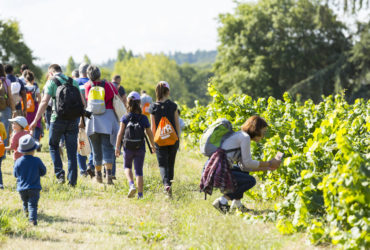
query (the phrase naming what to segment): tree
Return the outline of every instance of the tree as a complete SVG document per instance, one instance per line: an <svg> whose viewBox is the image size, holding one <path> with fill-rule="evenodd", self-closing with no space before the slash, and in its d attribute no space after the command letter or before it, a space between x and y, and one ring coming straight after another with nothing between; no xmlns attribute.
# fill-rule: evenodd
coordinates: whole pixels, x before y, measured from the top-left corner
<svg viewBox="0 0 370 250"><path fill-rule="evenodd" d="M32 56L32 52L30 48L25 44L23 40L23 36L20 31L18 22L11 20L4 21L0 19L0 58L3 63L8 63L14 66L15 72L19 72L20 66L23 64L27 64L34 73L39 80L42 75L42 73L40 68L34 65L33 60L36 58Z"/></svg>
<svg viewBox="0 0 370 250"><path fill-rule="evenodd" d="M127 51L125 47L123 46L122 48L118 50L117 55L117 61L121 61L128 60L133 57L133 54L131 50Z"/></svg>
<svg viewBox="0 0 370 250"><path fill-rule="evenodd" d="M76 65L74 60L72 56L70 56L68 60L67 67L66 65L66 70L65 74L67 75L71 75L72 71L76 69Z"/></svg>
<svg viewBox="0 0 370 250"><path fill-rule="evenodd" d="M265 97L271 95L280 98L285 91L291 88L296 84L325 68L336 63L343 56L342 52L349 50L351 46L350 42L344 35L345 26L337 20L334 14L327 6L319 5L312 1L306 0L262 0L255 4L251 3L238 4L235 14L220 15L219 19L222 24L218 31L221 44L218 48L218 57L214 65L215 77L215 86L225 93L246 93L254 97ZM334 79L325 79L325 82L316 82L318 86L323 86L323 94L330 94L334 86Z"/></svg>
<svg viewBox="0 0 370 250"><path fill-rule="evenodd" d="M91 65L91 61L87 55L85 53L83 60L83 62L88 64Z"/></svg>
<svg viewBox="0 0 370 250"><path fill-rule="evenodd" d="M162 54L158 55L146 54L144 56L136 57L131 57L130 59L116 62L113 73L115 75L121 75L121 84L125 87L127 91L137 91L146 90L149 95L155 98L155 87L159 81L164 80L170 84L171 88L171 97L173 100L184 104L190 102L188 92L184 81L181 77L178 66L175 61L171 60L166 56Z"/></svg>

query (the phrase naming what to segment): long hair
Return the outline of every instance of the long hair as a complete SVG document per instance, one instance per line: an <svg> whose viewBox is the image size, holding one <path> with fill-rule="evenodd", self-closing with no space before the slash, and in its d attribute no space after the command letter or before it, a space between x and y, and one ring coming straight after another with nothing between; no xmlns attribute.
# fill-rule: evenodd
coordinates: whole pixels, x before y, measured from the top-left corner
<svg viewBox="0 0 370 250"><path fill-rule="evenodd" d="M252 139L257 136L261 136L261 130L266 127L268 127L268 125L264 119L256 115L251 117L241 126L242 131L247 132L251 139Z"/></svg>
<svg viewBox="0 0 370 250"><path fill-rule="evenodd" d="M33 82L35 78L33 72L29 70L25 70L23 74L25 79L26 79L27 82L31 83Z"/></svg>
<svg viewBox="0 0 370 250"><path fill-rule="evenodd" d="M159 82L156 87L156 91L155 89L156 95L156 100L158 101L160 100L167 95L168 95L169 91L169 89L162 84L164 83Z"/></svg>
<svg viewBox="0 0 370 250"><path fill-rule="evenodd" d="M140 105L140 100L134 100L130 98L128 100L128 112L131 113L141 114L142 112Z"/></svg>

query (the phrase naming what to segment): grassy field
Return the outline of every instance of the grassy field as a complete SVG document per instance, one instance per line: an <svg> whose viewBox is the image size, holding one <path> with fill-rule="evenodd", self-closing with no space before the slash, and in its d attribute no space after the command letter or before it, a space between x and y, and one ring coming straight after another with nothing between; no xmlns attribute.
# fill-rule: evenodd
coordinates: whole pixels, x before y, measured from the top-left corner
<svg viewBox="0 0 370 250"><path fill-rule="evenodd" d="M283 236L279 234L273 223L262 223L248 224L238 215L223 215L213 208L211 203L219 195L219 191L204 201L204 195L199 193L198 188L201 169L205 159L193 151L182 149L179 153L177 158L173 188L173 199L168 199L162 192L160 177L155 157L147 155L144 168L144 199L140 200L126 198L128 187L123 171L122 157L118 160L117 179L114 186L99 184L89 178L79 177L77 186L73 188L66 185L57 185L53 172L53 167L49 153L43 147L43 152L37 154L44 162L49 172L41 181L43 188L39 202L38 221L39 225L35 227L29 225L21 210L22 206L19 195L16 191L16 179L12 176L13 162L9 157L3 162L2 167L5 189L0 191L1 202L0 209L0 248L7 249L144 249L261 249L313 249L313 246L307 245L304 234L297 234L290 236ZM250 208L258 210L272 209L273 205L254 201L245 198L243 202ZM67 160L64 160L64 169L66 169Z"/></svg>

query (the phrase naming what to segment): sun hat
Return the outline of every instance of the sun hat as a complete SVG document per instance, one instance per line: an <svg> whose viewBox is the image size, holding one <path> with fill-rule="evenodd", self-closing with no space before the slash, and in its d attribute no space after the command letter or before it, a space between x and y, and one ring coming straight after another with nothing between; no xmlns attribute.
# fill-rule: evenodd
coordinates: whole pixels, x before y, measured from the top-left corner
<svg viewBox="0 0 370 250"><path fill-rule="evenodd" d="M140 94L137 92L134 91L130 92L130 93L127 98L134 100L140 100L141 98L140 99Z"/></svg>
<svg viewBox="0 0 370 250"><path fill-rule="evenodd" d="M33 137L30 135L28 134L21 137L20 137L19 141L19 145L17 149L17 151L21 153L25 153L30 152L39 148L39 143L35 141Z"/></svg>
<svg viewBox="0 0 370 250"><path fill-rule="evenodd" d="M26 128L28 125L28 123L25 117L21 116L18 116L16 117L8 120L11 122L15 122L19 124L22 128Z"/></svg>
<svg viewBox="0 0 370 250"><path fill-rule="evenodd" d="M169 89L170 89L169 83L165 81L160 81L159 83L163 85L165 87Z"/></svg>

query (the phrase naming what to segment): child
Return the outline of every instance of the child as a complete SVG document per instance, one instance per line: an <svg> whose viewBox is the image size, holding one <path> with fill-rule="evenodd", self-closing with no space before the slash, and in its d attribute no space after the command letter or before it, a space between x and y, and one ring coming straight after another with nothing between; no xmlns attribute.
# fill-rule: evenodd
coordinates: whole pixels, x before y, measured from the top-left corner
<svg viewBox="0 0 370 250"><path fill-rule="evenodd" d="M4 189L3 184L2 174L1 170L1 166L4 154L5 149L4 142L4 141L7 137L7 135L4 124L1 121L0 124L0 189Z"/></svg>
<svg viewBox="0 0 370 250"><path fill-rule="evenodd" d="M136 92L131 92L128 97L128 115L124 115L121 119L120 128L117 136L115 154L119 158L122 138L123 138L124 154L124 164L125 174L129 182L130 187L128 195L128 199L134 197L136 190L133 178L132 169L132 163L134 160L135 173L138 186L138 197L139 199L143 198L143 167L145 155L144 129L149 138L152 146L152 152L154 152L154 140L148 118L144 115L142 115L142 110L140 104L140 95ZM137 138L132 138L134 134L137 135Z"/></svg>
<svg viewBox="0 0 370 250"><path fill-rule="evenodd" d="M38 203L40 196L41 185L40 182L40 177L46 175L46 168L40 158L34 156L35 150L39 147L39 143L37 143L31 135L23 135L19 140L19 145L17 151L25 154L15 161L14 170L14 175L17 179L17 190L20 194L21 198L23 202L23 209L25 214L29 215L29 220L32 225L37 225L37 213Z"/></svg>
<svg viewBox="0 0 370 250"><path fill-rule="evenodd" d="M15 150L14 153L13 157L14 161L15 161L22 156L22 153L17 150L19 142L20 137L21 137L30 133L27 131L25 131L25 129L28 125L26 118L22 116L18 116L12 119L9 119L10 122L12 122L13 135L11 138L11 142L9 146L4 149L9 150Z"/></svg>

